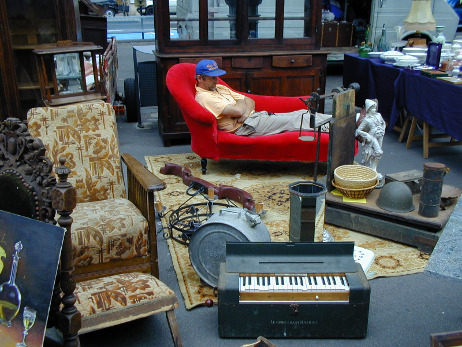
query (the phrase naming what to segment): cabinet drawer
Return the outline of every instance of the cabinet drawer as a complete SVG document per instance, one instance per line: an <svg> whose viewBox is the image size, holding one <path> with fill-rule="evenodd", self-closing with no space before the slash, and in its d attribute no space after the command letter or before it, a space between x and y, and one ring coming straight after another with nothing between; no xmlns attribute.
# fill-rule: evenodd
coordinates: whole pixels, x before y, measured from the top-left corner
<svg viewBox="0 0 462 347"><path fill-rule="evenodd" d="M200 61L204 59L210 59L215 61L219 67L220 68L222 68L222 57L192 57L190 58L179 58L179 63L189 63L196 64Z"/></svg>
<svg viewBox="0 0 462 347"><path fill-rule="evenodd" d="M235 68L263 68L263 58L261 57L233 57L232 60L232 67Z"/></svg>
<svg viewBox="0 0 462 347"><path fill-rule="evenodd" d="M312 55L295 55L291 56L274 56L272 59L272 65L275 67L307 67L312 65Z"/></svg>

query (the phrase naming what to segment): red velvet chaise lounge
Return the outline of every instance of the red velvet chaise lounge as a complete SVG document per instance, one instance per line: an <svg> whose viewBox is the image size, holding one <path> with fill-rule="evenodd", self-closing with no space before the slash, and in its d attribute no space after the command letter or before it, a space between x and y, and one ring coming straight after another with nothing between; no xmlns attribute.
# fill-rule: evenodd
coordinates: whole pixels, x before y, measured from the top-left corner
<svg viewBox="0 0 462 347"><path fill-rule="evenodd" d="M216 117L195 101L195 64L181 63L170 67L166 77L166 83L169 90L179 107L188 126L191 136L191 146L193 151L202 158L202 174L206 172L207 159L217 160L224 159L268 160L277 161L316 161L316 141L303 141L299 139L299 132L290 132L266 136L252 137L240 136L217 130ZM307 107L298 97L286 97L266 96L242 93L252 98L256 104L256 111L266 111L276 113L293 111ZM319 161L327 161L329 133L321 133ZM313 135L312 131L305 131L301 134L305 136ZM224 81L219 78L219 83L227 85Z"/></svg>

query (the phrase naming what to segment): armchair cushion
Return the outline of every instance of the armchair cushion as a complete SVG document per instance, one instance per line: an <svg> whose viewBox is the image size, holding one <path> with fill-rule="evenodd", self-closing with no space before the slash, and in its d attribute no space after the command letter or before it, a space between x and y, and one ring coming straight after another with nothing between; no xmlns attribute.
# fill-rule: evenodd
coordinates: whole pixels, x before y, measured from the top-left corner
<svg viewBox="0 0 462 347"><path fill-rule="evenodd" d="M58 163L60 157L66 157L66 165L72 170L68 180L77 188L77 202L83 202L103 200L110 198L126 197L124 185L119 152L117 131L114 113L111 104L105 103L87 103L54 108L50 107L33 108L28 113L28 129L33 136L41 138L47 149L47 154L54 163Z"/></svg>
<svg viewBox="0 0 462 347"><path fill-rule="evenodd" d="M132 202L126 199L119 198L93 202L79 203L74 210L72 215L74 220L72 230L72 237L74 257L74 264L76 267L109 262L116 260L147 256L148 252L148 224L145 218Z"/></svg>
<svg viewBox="0 0 462 347"><path fill-rule="evenodd" d="M169 311L178 307L178 302L174 292L160 280L148 274L140 273L134 273L120 274L86 281L78 283L74 292L76 299L75 305L82 315L82 327L79 333L83 333L126 322L134 319L141 318L165 311Z"/></svg>

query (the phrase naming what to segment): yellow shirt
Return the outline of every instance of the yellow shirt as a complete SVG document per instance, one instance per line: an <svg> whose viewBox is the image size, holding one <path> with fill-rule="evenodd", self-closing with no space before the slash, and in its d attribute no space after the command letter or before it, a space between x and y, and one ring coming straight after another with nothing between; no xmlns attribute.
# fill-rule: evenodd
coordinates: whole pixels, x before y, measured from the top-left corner
<svg viewBox="0 0 462 347"><path fill-rule="evenodd" d="M241 100L245 98L245 96L233 91L224 85L216 84L216 91L210 91L196 86L196 91L195 100L202 106L214 114L217 119L217 129L233 133L243 124L238 122L238 118L221 115L226 106L231 105L235 105L237 100Z"/></svg>

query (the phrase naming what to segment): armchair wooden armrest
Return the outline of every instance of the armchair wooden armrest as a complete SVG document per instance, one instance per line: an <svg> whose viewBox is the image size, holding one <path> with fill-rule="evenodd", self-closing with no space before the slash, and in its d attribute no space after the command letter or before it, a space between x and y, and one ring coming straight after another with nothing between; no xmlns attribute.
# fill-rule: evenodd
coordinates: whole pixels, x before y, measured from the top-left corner
<svg viewBox="0 0 462 347"><path fill-rule="evenodd" d="M165 189L166 185L163 181L143 166L139 161L129 154L122 152L121 157L127 168L127 189L128 198L141 212L148 222L150 233L149 238L151 255L153 260L156 260L151 265L152 273L155 277L159 277L156 233L155 212L155 201L154 192Z"/></svg>
<svg viewBox="0 0 462 347"><path fill-rule="evenodd" d="M166 188L166 186L164 182L154 174L147 169L144 165L131 155L127 153L122 153L121 156L122 160L127 167L127 177L129 171L143 188L145 190L151 192L162 190Z"/></svg>

